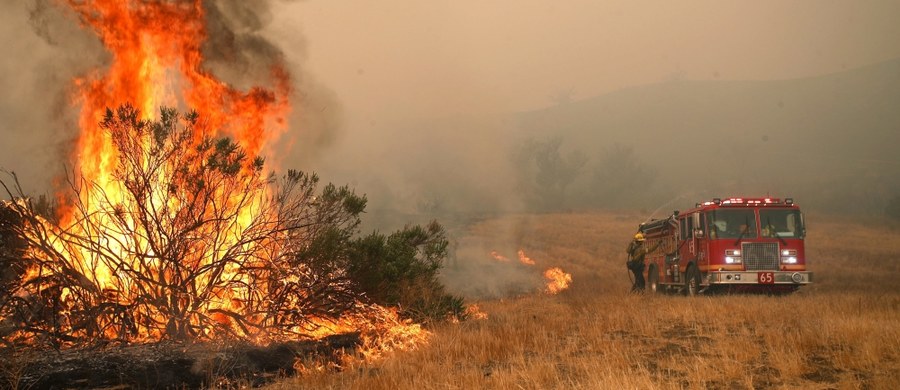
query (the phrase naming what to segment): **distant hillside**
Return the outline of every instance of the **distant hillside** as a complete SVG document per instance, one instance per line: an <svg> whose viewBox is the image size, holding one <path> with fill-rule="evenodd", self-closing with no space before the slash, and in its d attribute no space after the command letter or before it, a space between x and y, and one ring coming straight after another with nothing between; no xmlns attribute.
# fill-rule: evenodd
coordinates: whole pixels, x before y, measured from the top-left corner
<svg viewBox="0 0 900 390"><path fill-rule="evenodd" d="M615 143L633 147L645 163L657 169L666 187L674 191L700 188L712 191L765 192L804 195L817 206L834 208L849 202L846 211L876 211L891 197L900 193L900 58L891 61L853 70L812 78L770 81L676 81L630 88L584 100L518 115L517 122L523 136L537 138L561 136L568 147L580 149L593 158Z"/></svg>

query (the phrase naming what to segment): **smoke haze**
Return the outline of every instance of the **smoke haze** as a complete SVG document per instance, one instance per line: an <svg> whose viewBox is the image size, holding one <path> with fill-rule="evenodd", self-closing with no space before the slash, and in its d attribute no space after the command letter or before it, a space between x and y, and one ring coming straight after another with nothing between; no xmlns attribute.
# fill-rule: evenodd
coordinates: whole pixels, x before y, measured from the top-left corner
<svg viewBox="0 0 900 390"><path fill-rule="evenodd" d="M392 228L437 217L458 240L457 262L468 264L490 260L487 253L498 246L511 255L519 246L511 225L505 242L474 242L456 227L504 213L616 208L667 212L713 196L744 195L792 196L810 211L880 215L891 200L900 197L900 109L900 23L900 3L893 1L766 1L726 3L708 0L670 2L521 0L428 2L411 0L281 1L207 0L209 40L203 48L207 67L222 79L241 88L268 83L271 64L284 60L294 80L294 107L288 131L269 158L279 167L318 171L326 181L349 184L368 196L370 207L364 230ZM27 191L47 192L61 173L74 133L75 108L67 100L72 78L102 67L109 60L99 41L50 0L35 0L0 4L0 37L5 51L0 82L0 167L17 172ZM459 281L483 268L458 272Z"/></svg>
<svg viewBox="0 0 900 390"><path fill-rule="evenodd" d="M877 214L898 185L897 162L889 146L900 131L900 121L890 108L897 105L900 24L893 22L900 9L897 2L778 2L729 3L694 1L661 4L623 1L568 1L422 2L391 0L375 3L363 1L279 3L271 32L282 35L303 34L308 45L299 50L285 46L287 56L303 56L306 68L333 91L343 107L342 128L334 145L310 166L334 181L354 183L371 197L373 213L383 207L406 213L445 208L457 211L516 210L529 207L522 197L522 167L510 158L525 140L561 138L561 156L577 149L588 158L579 178L566 192L582 191L583 195L569 194L561 208L605 206L587 201L602 161L616 149L632 150L636 164L654 176L652 183L624 183L618 192L655 192L628 204L610 204L651 210L679 196L673 207L692 206L696 197L759 194L796 197L803 203L834 209L814 198L838 165L845 176L873 170L881 181L877 204L866 205L865 212ZM875 142L857 143L859 132L873 132ZM834 202L850 202L853 196L833 194ZM788 171L777 157L793 159ZM737 153L743 162L734 164L727 156ZM694 149L674 152L670 146ZM864 159L881 161L866 166Z"/></svg>

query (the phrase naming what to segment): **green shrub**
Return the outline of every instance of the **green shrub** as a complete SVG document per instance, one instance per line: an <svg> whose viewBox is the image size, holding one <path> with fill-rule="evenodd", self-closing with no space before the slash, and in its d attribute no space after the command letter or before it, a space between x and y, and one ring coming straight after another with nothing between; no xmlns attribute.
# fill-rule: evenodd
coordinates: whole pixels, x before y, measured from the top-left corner
<svg viewBox="0 0 900 390"><path fill-rule="evenodd" d="M358 289L365 294L369 302L391 306L399 306L403 315L419 321L435 320L453 316L462 317L464 307L462 299L446 293L444 287L437 279L438 273L447 254L448 242L445 231L441 225L433 221L424 227L420 226L408 226L387 236L378 232L357 239L353 242L348 270L350 276Z"/></svg>

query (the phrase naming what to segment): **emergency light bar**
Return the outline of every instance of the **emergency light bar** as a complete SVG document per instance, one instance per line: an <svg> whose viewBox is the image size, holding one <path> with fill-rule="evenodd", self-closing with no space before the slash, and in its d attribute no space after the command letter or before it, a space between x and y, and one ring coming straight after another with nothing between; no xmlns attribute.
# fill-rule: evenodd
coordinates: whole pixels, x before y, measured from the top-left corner
<svg viewBox="0 0 900 390"><path fill-rule="evenodd" d="M760 205L779 205L783 204L789 206L793 205L793 198L785 198L784 202L781 199L768 197L764 198L749 198L731 197L726 199L719 198L715 198L711 201L707 201L702 203L698 203L697 206L704 206L715 205L719 206L726 205L745 205L749 206Z"/></svg>
<svg viewBox="0 0 900 390"><path fill-rule="evenodd" d="M724 199L718 198L714 198L710 201L699 202L695 204L696 208L715 205L716 206L756 206L781 205L792 206L794 202L793 198L785 198L783 202L781 199L768 197L764 198L749 198L732 197Z"/></svg>

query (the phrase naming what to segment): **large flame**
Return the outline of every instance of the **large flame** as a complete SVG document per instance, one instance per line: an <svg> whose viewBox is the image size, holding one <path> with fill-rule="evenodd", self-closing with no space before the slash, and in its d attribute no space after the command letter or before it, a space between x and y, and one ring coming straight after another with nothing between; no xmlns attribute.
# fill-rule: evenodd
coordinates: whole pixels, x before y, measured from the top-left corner
<svg viewBox="0 0 900 390"><path fill-rule="evenodd" d="M203 1L64 0L80 18L84 25L93 29L111 54L111 63L104 74L97 73L75 81L78 88L76 103L81 106L80 131L73 158L75 170L85 185L77 196L87 210L78 210L64 203L60 213L60 226L76 233L87 234L84 221L77 220L84 215L92 215L104 207L116 207L126 210L134 210L141 206L125 195L125 183L115 177L118 150L110 133L99 127L100 120L109 108L133 104L145 119L155 116L161 106L190 108L202 114L202 119L193 127L195 144L206 138L228 136L250 155L263 155L266 147L284 131L289 110L290 79L278 62L272 69L272 89L257 87L240 92L203 69L201 47L207 38ZM80 256L84 272L95 276L101 290L122 288L121 275L116 275L118 285L113 285L114 270L88 252ZM252 219L253 205L266 194L263 187L258 194L249 194L250 201L240 211L226 236L243 230ZM136 248L146 244L115 235L119 233L111 229L99 233L97 240L114 243L122 253L141 253ZM166 202L166 188L153 188L151 202ZM219 292L221 305L232 306L240 304L229 296ZM189 264L199 264L205 260L200 256L183 260ZM249 195L223 191L221 197ZM91 221L94 226L112 225L107 221ZM173 175L172 171L162 171L159 175ZM234 202L226 198L218 201Z"/></svg>
<svg viewBox="0 0 900 390"><path fill-rule="evenodd" d="M107 108L133 103L145 116L155 116L161 106L185 106L203 113L204 120L196 128L196 138L225 135L231 137L251 155L257 155L284 131L289 107L290 82L287 74L279 64L272 69L274 89L254 88L246 92L235 90L203 69L201 47L207 37L202 1L65 0L80 17L83 23L95 31L112 55L112 61L106 73L76 80L79 92L77 99L81 106L80 132L74 156L76 172L80 173L86 182L95 183L114 201L121 199L122 183L111 177L115 168L116 150L108 133L99 129L98 124ZM63 226L71 224L72 213L63 213Z"/></svg>

